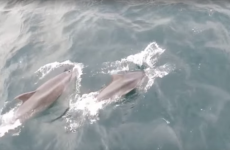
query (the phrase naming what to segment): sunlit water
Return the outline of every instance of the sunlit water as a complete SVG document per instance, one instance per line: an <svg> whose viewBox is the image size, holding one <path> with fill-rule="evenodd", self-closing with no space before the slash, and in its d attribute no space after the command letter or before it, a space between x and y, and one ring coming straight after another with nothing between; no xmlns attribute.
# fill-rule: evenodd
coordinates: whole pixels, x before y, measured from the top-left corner
<svg viewBox="0 0 230 150"><path fill-rule="evenodd" d="M1 95L0 106L1 113L0 120L0 150L59 150L129 150L147 150L151 149L162 150L205 150L215 149L228 150L230 146L230 122L229 115L230 85L228 81L230 76L229 43L230 5L226 2L215 3L210 1L201 3L189 2L166 2L161 1L145 2L132 1L114 2L91 1L61 2L36 2L12 3L1 2L0 15L0 67L1 71L0 86ZM70 93L61 98L66 102L70 109L63 117L53 122L49 122L60 114L66 106L59 103L36 117L23 124L18 121L13 123L10 121L15 111L22 103L18 100L13 100L18 94L35 90L39 85L63 71L67 68L74 69L77 73L77 78ZM111 75L121 72L144 70L149 80L138 92L112 101L96 102L96 97L100 90L111 82Z"/></svg>

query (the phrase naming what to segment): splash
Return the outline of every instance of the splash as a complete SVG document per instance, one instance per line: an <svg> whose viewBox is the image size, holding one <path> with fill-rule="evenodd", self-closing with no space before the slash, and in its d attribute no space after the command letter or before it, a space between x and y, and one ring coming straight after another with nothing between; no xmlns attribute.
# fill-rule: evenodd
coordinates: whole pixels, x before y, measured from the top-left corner
<svg viewBox="0 0 230 150"><path fill-rule="evenodd" d="M48 74L52 71L58 68L63 67L67 67L68 65L69 69L71 69L69 68L76 69L78 72L78 76L79 78L82 74L82 68L84 67L82 63L74 63L68 60L67 60L63 62L55 62L47 64L39 68L35 73L40 75L41 77L38 79L42 79Z"/></svg>
<svg viewBox="0 0 230 150"><path fill-rule="evenodd" d="M167 64L166 64L164 65L163 65L154 69L149 68L145 69L146 76L148 77L148 82L144 88L145 92L147 92L149 88L151 88L155 81L155 79L160 78L162 78L170 73L171 70L172 72L173 68L171 65Z"/></svg>
<svg viewBox="0 0 230 150"><path fill-rule="evenodd" d="M148 45L144 50L139 53L135 54L114 62L106 62L102 64L103 66L100 72L104 74L114 74L118 72L131 70L136 67L136 65L140 66L145 65L148 67L144 70L148 78L148 83L144 86L144 91L147 92L149 88L153 85L156 78L162 78L168 74L174 68L169 64L165 64L161 66L156 67L155 65L159 58L164 52L165 50L161 48L154 42ZM99 110L104 108L104 106L105 106L111 102L112 101L108 101L98 102L95 97L97 96L98 92L93 92L91 93L82 95L81 97L77 96L75 97L76 101L76 102L71 104L73 114L77 113L77 117L72 118L67 118L67 122L69 122L69 128L72 132L73 131L83 125L86 120L89 120L91 124L92 123L97 120L99 119L98 114Z"/></svg>
<svg viewBox="0 0 230 150"><path fill-rule="evenodd" d="M98 114L99 110L103 109L105 106L113 102L119 101L119 97L115 97L112 102L109 99L105 101L97 101L96 96L100 93L98 92L90 92L92 93L84 94L81 97L77 96L77 98L78 98L76 102L71 104L70 107L70 114L72 113L71 117L70 118L66 117L67 124L66 128L73 132L74 131L80 127L84 125L84 123L88 123L92 124L96 121L99 120Z"/></svg>
<svg viewBox="0 0 230 150"><path fill-rule="evenodd" d="M145 65L148 66L144 70L148 78L148 83L146 84L145 91L147 92L148 89L153 85L156 78L162 78L165 76L175 68L173 66L169 64L165 64L161 66L156 67L156 65L155 65L160 57L165 51L165 50L159 47L156 42L152 42L142 51L139 53L132 55L129 56L120 60L121 61L110 62L106 62L104 63L105 67L103 68L102 69L101 73L108 74L106 73L112 74L119 73L117 72L133 70L136 68L136 64L137 66L141 66Z"/></svg>
<svg viewBox="0 0 230 150"><path fill-rule="evenodd" d="M139 53L132 55L129 56L118 61L112 62L105 62L103 65L106 67L103 67L101 73L108 73L113 74L122 71L127 71L132 69L133 66L134 68L133 64L140 66L145 65L147 65L147 68L154 68L157 61L161 54L163 54L165 50L161 48L154 42L152 42L142 51Z"/></svg>
<svg viewBox="0 0 230 150"><path fill-rule="evenodd" d="M127 57L128 58L121 60L123 61L127 61L132 62L140 66L141 66L145 63L151 68L153 68L159 57L165 50L161 48L157 45L158 44L154 42L152 43L151 43L142 51L141 52L134 55L131 55Z"/></svg>
<svg viewBox="0 0 230 150"><path fill-rule="evenodd" d="M96 94L97 96L98 92L90 92L92 93L84 94L79 97L78 95L74 98L78 100L77 101L70 104L70 114L73 113L69 119L67 116L66 121L70 124L66 126L68 128L72 131L73 131L82 125L85 121L89 120L89 121L91 124L98 120L98 111L103 108L103 106L107 103L106 101L98 102L96 99Z"/></svg>
<svg viewBox="0 0 230 150"><path fill-rule="evenodd" d="M103 107L101 106L105 103L103 102L97 102L95 97L99 93L97 92L92 92L88 94L83 94L82 97L80 97L78 101L73 105L75 110L79 110L83 111L86 116L87 114L93 116L97 115L97 111Z"/></svg>
<svg viewBox="0 0 230 150"><path fill-rule="evenodd" d="M0 128L0 137L4 136L7 133L11 130L13 130L21 126L22 125L20 121L18 120L16 120L16 121L12 123L13 117L14 117L14 113L16 109L16 107L7 113L1 116L0 119L1 123Z"/></svg>

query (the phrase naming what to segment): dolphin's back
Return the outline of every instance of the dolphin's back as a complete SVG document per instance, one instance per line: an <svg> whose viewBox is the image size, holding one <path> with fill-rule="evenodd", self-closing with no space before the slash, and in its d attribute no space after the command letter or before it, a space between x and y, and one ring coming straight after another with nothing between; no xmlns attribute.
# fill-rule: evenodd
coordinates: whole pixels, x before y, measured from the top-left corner
<svg viewBox="0 0 230 150"><path fill-rule="evenodd" d="M32 96L21 105L18 109L16 115L16 119L24 120L41 111L45 109L53 103L62 93L64 89L66 84L67 84L71 77L71 76L72 75L65 72L49 80L39 87Z"/></svg>
<svg viewBox="0 0 230 150"><path fill-rule="evenodd" d="M117 96L119 97L124 95L128 93L134 89L138 86L139 86L142 80L145 75L144 72L130 72L119 75L114 75L113 78L112 82L98 94L97 98L100 102L100 100L104 100L110 98L114 98L112 97Z"/></svg>
<svg viewBox="0 0 230 150"><path fill-rule="evenodd" d="M63 83L63 84L67 82L69 79L69 75L68 77L69 73L70 72L65 72L61 73L60 75L58 75L55 77L49 80L40 86L37 90L41 90L48 89L54 85L61 83Z"/></svg>

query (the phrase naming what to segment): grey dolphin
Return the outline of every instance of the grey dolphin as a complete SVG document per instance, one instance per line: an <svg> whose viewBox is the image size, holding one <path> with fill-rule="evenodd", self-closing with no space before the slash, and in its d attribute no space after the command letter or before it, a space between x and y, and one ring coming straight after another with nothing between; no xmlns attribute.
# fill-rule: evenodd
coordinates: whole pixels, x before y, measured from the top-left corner
<svg viewBox="0 0 230 150"><path fill-rule="evenodd" d="M135 72L128 72L121 74L116 74L112 75L113 80L112 81L110 84L101 90L100 91L96 98L97 98L98 101L106 100L110 98L114 98L123 96L128 93L137 88L142 84L144 80L142 79L147 79L145 73L142 71L137 71ZM66 114L69 109L68 107L65 112L60 116L52 120L52 122L60 118Z"/></svg>
<svg viewBox="0 0 230 150"><path fill-rule="evenodd" d="M142 84L143 79L146 79L146 75L145 72L141 71L137 71L133 72L128 72L121 74L116 74L112 75L112 81L110 84L100 91L100 92L97 96L97 101L106 100L110 98L120 97L125 95L126 94L127 94L138 87Z"/></svg>
<svg viewBox="0 0 230 150"><path fill-rule="evenodd" d="M76 75L74 71L69 70L62 73L47 81L39 87L34 91L22 94L14 98L17 99L22 100L23 102L16 111L15 113L14 120L15 122L18 118L19 119L21 123L43 111L53 104L61 95L70 81L76 77Z"/></svg>

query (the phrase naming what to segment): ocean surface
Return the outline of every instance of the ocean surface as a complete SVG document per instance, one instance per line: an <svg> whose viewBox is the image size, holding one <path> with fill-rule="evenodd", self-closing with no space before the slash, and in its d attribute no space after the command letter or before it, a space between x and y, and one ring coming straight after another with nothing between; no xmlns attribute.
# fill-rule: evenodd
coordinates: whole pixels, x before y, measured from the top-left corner
<svg viewBox="0 0 230 150"><path fill-rule="evenodd" d="M230 145L230 49L230 3L222 1L127 1L38 1L0 1L0 72L0 150L230 150ZM77 69L78 75L73 85L72 91L58 100L51 108L22 124L19 122L9 123L15 111L21 104L20 100L13 99L18 95L27 92L33 91L47 80L64 71L67 66ZM115 73L139 70L146 71L149 81L141 90L122 98L112 101L97 102L95 98L101 89L111 82L111 75ZM62 113L66 106L70 107L69 112L61 118L53 122L49 121Z"/></svg>

